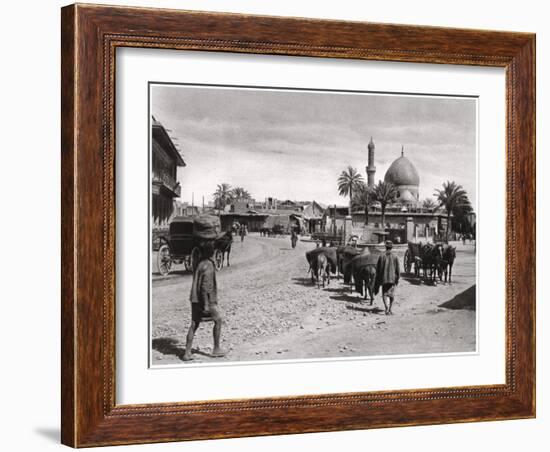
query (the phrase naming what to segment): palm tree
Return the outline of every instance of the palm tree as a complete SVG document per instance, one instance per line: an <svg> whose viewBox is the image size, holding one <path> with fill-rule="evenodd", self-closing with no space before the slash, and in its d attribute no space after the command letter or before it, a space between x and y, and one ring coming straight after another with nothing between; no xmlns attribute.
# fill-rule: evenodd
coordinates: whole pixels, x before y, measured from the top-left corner
<svg viewBox="0 0 550 452"><path fill-rule="evenodd" d="M439 206L437 204L432 198L427 198L423 200L422 206L423 208L429 211L432 211Z"/></svg>
<svg viewBox="0 0 550 452"><path fill-rule="evenodd" d="M231 192L234 199L240 200L244 200L252 198L251 197L250 193L245 189L242 187L234 187Z"/></svg>
<svg viewBox="0 0 550 452"><path fill-rule="evenodd" d="M224 209L226 205L230 203L233 198L232 193L231 187L228 183L217 184L217 189L213 195L215 207L220 210Z"/></svg>
<svg viewBox="0 0 550 452"><path fill-rule="evenodd" d="M368 223L368 210L373 201L372 190L364 183L359 186L354 195L352 201L352 207L357 210L364 209L365 217L365 225L369 224Z"/></svg>
<svg viewBox="0 0 550 452"><path fill-rule="evenodd" d="M373 201L377 201L381 207L381 217L382 228L385 228L385 212L387 205L393 203L396 199L399 192L397 188L391 183L383 181L379 181L378 184L373 187L372 194Z"/></svg>
<svg viewBox="0 0 550 452"><path fill-rule="evenodd" d="M458 230L461 232L472 232L472 226L469 219L469 214L474 210L468 198L466 196L462 202L453 209L452 213L453 217L451 221L454 230Z"/></svg>
<svg viewBox="0 0 550 452"><path fill-rule="evenodd" d="M469 204L466 191L464 190L462 186L453 181L447 181L443 183L443 189L435 189L436 193L434 194L440 206L445 207L447 214L447 219L446 238L448 241L451 227L450 218L452 212L457 208Z"/></svg>
<svg viewBox="0 0 550 452"><path fill-rule="evenodd" d="M339 196L349 196L349 213L351 216L352 206L352 201L354 193L364 184L364 180L360 173L354 168L350 166L348 166L347 170L343 171L338 178L337 182L338 186Z"/></svg>

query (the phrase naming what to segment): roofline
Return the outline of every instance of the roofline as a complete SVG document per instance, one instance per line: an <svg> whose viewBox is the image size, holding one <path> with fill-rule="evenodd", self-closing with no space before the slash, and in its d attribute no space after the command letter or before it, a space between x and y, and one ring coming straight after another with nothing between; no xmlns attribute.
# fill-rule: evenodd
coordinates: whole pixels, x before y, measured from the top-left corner
<svg viewBox="0 0 550 452"><path fill-rule="evenodd" d="M171 138L168 134L164 126L158 120L154 120L152 127L153 131L155 129L159 129L169 144L169 149L176 159L178 166L183 167L187 166L181 155L177 149Z"/></svg>
<svg viewBox="0 0 550 452"><path fill-rule="evenodd" d="M442 217L446 218L448 214L444 213L414 212L407 212L409 211L404 212L386 211L384 216L423 216ZM382 215L381 211L368 211L369 216L374 215ZM365 214L364 209L359 211L353 211L352 214L363 215Z"/></svg>

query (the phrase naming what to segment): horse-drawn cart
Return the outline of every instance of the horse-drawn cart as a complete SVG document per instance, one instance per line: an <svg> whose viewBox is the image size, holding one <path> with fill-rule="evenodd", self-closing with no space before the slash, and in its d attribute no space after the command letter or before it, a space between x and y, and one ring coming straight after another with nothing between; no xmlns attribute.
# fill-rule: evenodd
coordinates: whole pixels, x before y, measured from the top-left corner
<svg viewBox="0 0 550 452"><path fill-rule="evenodd" d="M173 264L184 264L187 271L194 271L200 260L200 246L207 241L213 241L214 251L213 259L218 271L223 267L225 252L229 255L232 239L231 231L227 232L220 232L219 218L213 216L203 217L196 217L180 216L173 219L169 226L169 235L157 237L160 243L157 254L157 265L159 273L164 276L169 274Z"/></svg>
<svg viewBox="0 0 550 452"><path fill-rule="evenodd" d="M424 277L429 279L435 282L437 276L441 274L441 268L443 261L442 245L438 243L418 243L408 242L408 246L403 259L403 266L405 273L412 274L413 272L416 277L420 277L420 271L422 270Z"/></svg>
<svg viewBox="0 0 550 452"><path fill-rule="evenodd" d="M415 264L415 260L421 259L420 255L421 253L421 244L417 243L408 242L408 246L405 252L404 257L404 263L403 267L405 272L409 274L412 273L412 269L414 264Z"/></svg>

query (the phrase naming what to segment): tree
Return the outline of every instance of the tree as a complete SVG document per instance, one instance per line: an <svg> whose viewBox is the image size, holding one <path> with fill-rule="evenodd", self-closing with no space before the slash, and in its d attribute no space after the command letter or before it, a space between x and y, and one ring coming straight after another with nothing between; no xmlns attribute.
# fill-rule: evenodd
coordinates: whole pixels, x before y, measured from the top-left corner
<svg viewBox="0 0 550 452"><path fill-rule="evenodd" d="M220 210L222 210L232 201L233 197L231 187L228 183L217 184L217 189L213 195L215 207Z"/></svg>
<svg viewBox="0 0 550 452"><path fill-rule="evenodd" d="M451 222L454 230L458 230L462 233L471 232L473 231L472 226L469 219L469 214L474 210L468 198L466 196L462 202L453 209Z"/></svg>
<svg viewBox="0 0 550 452"><path fill-rule="evenodd" d="M423 200L422 205L423 208L429 211L431 211L435 210L438 206L436 202L431 198L427 198Z"/></svg>
<svg viewBox="0 0 550 452"><path fill-rule="evenodd" d="M352 208L358 210L364 209L365 217L365 225L369 224L368 223L368 208L372 205L373 199L372 190L364 183L359 186L354 195L352 201Z"/></svg>
<svg viewBox="0 0 550 452"><path fill-rule="evenodd" d="M239 200L243 200L250 199L251 197L250 193L245 189L242 187L234 187L231 192L233 199Z"/></svg>
<svg viewBox="0 0 550 452"><path fill-rule="evenodd" d="M347 170L343 171L338 178L337 182L338 186L339 196L349 196L349 213L351 216L352 208L352 201L354 193L360 189L360 187L364 185L364 181L362 176L354 167L348 166Z"/></svg>
<svg viewBox="0 0 550 452"><path fill-rule="evenodd" d="M446 238L448 241L451 227L451 214L458 208L463 208L470 204L466 192L462 186L453 181L445 181L442 189L435 189L436 193L434 194L440 206L445 207L447 218Z"/></svg>
<svg viewBox="0 0 550 452"><path fill-rule="evenodd" d="M373 201L375 201L379 203L381 207L381 212L382 220L381 218L382 227L385 228L385 213L387 205L393 203L396 199L399 193L397 188L391 183L383 181L379 181L378 184L373 187L372 194Z"/></svg>

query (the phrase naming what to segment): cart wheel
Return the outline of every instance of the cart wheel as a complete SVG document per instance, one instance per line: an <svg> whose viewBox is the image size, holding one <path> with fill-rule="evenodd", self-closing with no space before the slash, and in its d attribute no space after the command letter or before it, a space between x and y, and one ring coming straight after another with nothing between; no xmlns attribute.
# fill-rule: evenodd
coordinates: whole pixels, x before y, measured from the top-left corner
<svg viewBox="0 0 550 452"><path fill-rule="evenodd" d="M192 251L190 257L190 266L193 272L195 272L200 260L200 251L198 247L194 247Z"/></svg>
<svg viewBox="0 0 550 452"><path fill-rule="evenodd" d="M215 261L216 270L221 270L221 269L223 266L223 254L221 250L217 249L216 249L214 253L214 263Z"/></svg>
<svg viewBox="0 0 550 452"><path fill-rule="evenodd" d="M163 244L159 249L157 255L157 265L159 273L163 276L169 275L171 268L172 264L172 260L170 254L170 249L167 244Z"/></svg>
<svg viewBox="0 0 550 452"><path fill-rule="evenodd" d="M411 257L409 251L410 250L406 250L404 257L404 269L406 273L410 273L411 269Z"/></svg>

